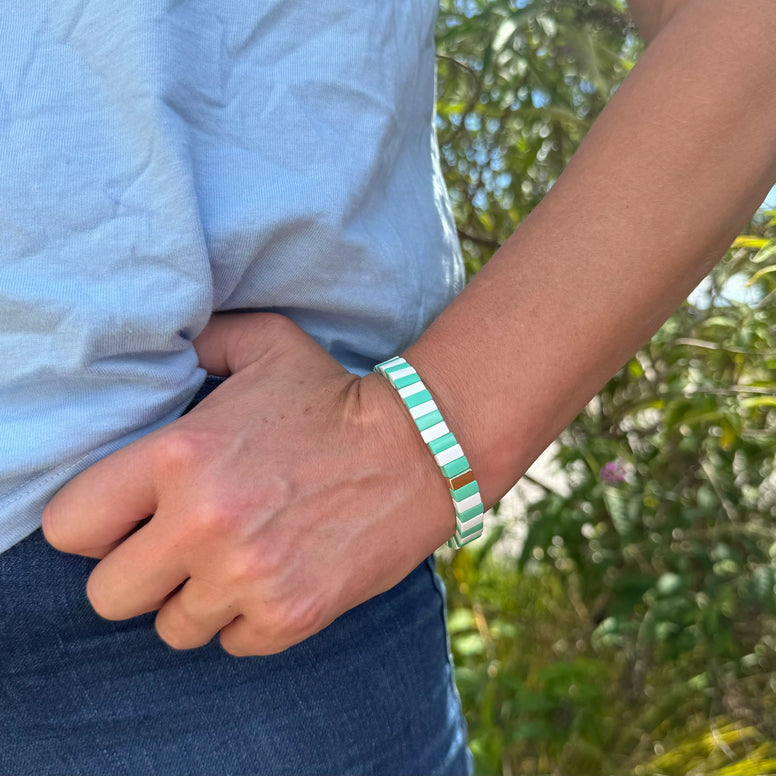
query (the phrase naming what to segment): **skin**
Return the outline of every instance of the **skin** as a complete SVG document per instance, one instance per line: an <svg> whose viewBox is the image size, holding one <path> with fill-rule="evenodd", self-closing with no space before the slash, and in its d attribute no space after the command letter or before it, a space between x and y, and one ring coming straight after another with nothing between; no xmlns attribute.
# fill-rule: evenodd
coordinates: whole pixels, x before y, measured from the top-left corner
<svg viewBox="0 0 776 776"><path fill-rule="evenodd" d="M223 647L235 656L276 653L320 630L346 610L393 586L453 533L454 516L444 480L394 389L379 376L357 377L346 372L297 326L279 315L216 315L194 344L204 369L233 376L186 416L107 457L68 483L44 510L43 527L49 542L63 551L101 558L86 587L95 611L112 620L157 610L159 636L176 649L200 646L219 633ZM488 264L405 355L426 382L470 461L487 507L499 499L596 392L654 332L717 261L766 194L774 178L776 123L776 26L771 0L687 0L683 2L639 1L630 4L649 46L546 198Z"/></svg>

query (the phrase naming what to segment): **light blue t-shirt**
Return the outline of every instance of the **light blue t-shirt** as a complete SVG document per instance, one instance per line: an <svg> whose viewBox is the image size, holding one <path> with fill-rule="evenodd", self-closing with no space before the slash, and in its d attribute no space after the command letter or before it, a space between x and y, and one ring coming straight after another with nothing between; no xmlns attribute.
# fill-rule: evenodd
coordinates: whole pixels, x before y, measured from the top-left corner
<svg viewBox="0 0 776 776"><path fill-rule="evenodd" d="M433 125L435 0L205 0L180 3L167 0L46 0L5 0L0 13L0 551L37 528L44 505L63 483L103 455L176 418L204 379L191 344L213 310L274 310L294 319L350 370L360 374L411 344L463 285L463 269L439 167Z"/></svg>

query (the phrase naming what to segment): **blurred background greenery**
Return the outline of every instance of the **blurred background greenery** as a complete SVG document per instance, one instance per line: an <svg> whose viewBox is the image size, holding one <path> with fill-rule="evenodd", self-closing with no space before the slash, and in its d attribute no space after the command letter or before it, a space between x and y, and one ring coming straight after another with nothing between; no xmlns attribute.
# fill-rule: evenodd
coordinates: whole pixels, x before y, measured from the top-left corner
<svg viewBox="0 0 776 776"><path fill-rule="evenodd" d="M767 774L776 772L776 609L774 594L776 547L776 476L773 459L776 413L776 211L761 209L707 280L570 425L553 450L564 487L543 486L526 511L519 543L499 524L486 538L453 556L442 554L438 561L449 590L451 641L478 774ZM637 58L641 46L624 4L615 0L442 0L438 26L438 134L441 154L469 273L475 273L550 188L593 121Z"/></svg>

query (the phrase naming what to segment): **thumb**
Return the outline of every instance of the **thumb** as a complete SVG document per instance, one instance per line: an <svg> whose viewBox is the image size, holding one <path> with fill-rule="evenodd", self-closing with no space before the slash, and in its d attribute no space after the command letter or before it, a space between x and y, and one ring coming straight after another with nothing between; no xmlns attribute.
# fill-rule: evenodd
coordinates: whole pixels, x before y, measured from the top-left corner
<svg viewBox="0 0 776 776"><path fill-rule="evenodd" d="M240 371L250 364L261 358L286 335L291 328L298 328L288 319L276 313L222 313L214 314L202 332L192 341L198 356L200 366L210 374L222 376L228 376Z"/></svg>

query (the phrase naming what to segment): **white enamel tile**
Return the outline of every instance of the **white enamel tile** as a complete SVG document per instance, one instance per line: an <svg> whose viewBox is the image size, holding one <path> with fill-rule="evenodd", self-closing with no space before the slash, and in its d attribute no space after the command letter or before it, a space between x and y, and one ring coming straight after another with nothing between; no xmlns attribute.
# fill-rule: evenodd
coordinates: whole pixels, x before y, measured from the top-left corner
<svg viewBox="0 0 776 776"><path fill-rule="evenodd" d="M480 493L476 493L462 500L454 502L456 511L461 513L471 508L479 505L482 503Z"/></svg>
<svg viewBox="0 0 776 776"><path fill-rule="evenodd" d="M446 424L442 421L421 432L421 436L426 444L450 432Z"/></svg>
<svg viewBox="0 0 776 776"><path fill-rule="evenodd" d="M408 409L414 420L438 409L433 399L428 401Z"/></svg>
<svg viewBox="0 0 776 776"><path fill-rule="evenodd" d="M406 398L419 392L426 388L422 381L418 381L418 382L411 384L397 390L399 394L402 398Z"/></svg>
<svg viewBox="0 0 776 776"><path fill-rule="evenodd" d="M459 458L463 457L464 453L460 445L456 444L449 448L438 453L434 456L437 463L440 467L445 465Z"/></svg>

